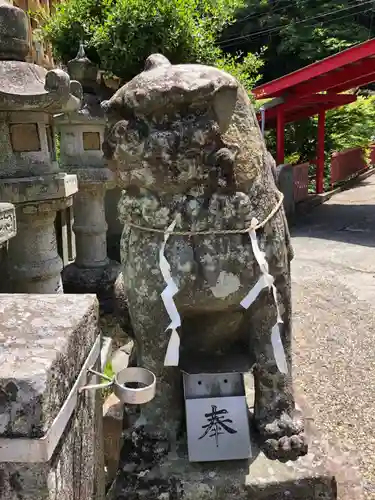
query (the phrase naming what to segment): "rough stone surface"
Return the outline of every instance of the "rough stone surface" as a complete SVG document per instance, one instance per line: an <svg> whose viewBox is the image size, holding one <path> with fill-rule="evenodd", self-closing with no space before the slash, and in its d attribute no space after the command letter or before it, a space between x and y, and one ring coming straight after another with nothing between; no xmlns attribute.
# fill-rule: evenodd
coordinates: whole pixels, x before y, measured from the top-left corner
<svg viewBox="0 0 375 500"><path fill-rule="evenodd" d="M64 268L62 276L65 293L96 293L100 302L101 310L106 313L115 313L117 296L121 297L122 290L118 289L117 282L121 270L119 263L108 258L106 236L107 225L105 217L104 197L106 188L106 181L98 182L98 175L89 170L83 176L81 168L78 175L80 188L74 199L74 218L73 230L75 234L76 250L76 260ZM107 170L97 168L98 172Z"/></svg>
<svg viewBox="0 0 375 500"><path fill-rule="evenodd" d="M254 111L245 91L233 77L215 68L197 65L172 66L162 55L152 55L146 62L146 70L120 89L103 105L109 121L103 151L125 190L119 205L120 217L124 224L121 253L129 310L137 342L139 363L155 373L158 381L156 398L144 407L143 414L146 423L140 432L142 438L135 443L139 448L135 455L153 461L159 452L152 453L154 437L158 443L172 441L180 431L184 411L179 368L163 367L169 335L166 331L169 321L160 295L165 286L159 267L159 251L163 236L129 227L129 219L138 224L165 230L177 216L176 231L246 229L254 216L261 222L267 217L281 198L275 184L275 163L266 149ZM203 362L211 361L211 370L229 369L239 371L254 371L256 394L254 420L265 449L272 458L294 458L306 452L302 422L295 414L291 368L291 327L290 262L292 254L284 211L282 207L258 234L259 243L269 263L270 272L275 278L283 323L281 335L290 373L286 375L278 371L271 344L271 330L276 321L276 309L271 291L263 291L248 310L241 309L240 302L261 276L247 234L181 237L171 235L165 253L179 291L174 300L182 317L180 367L187 371L203 371Z"/></svg>
<svg viewBox="0 0 375 500"><path fill-rule="evenodd" d="M62 260L58 253L54 220L56 216L55 205L52 201L52 208L48 202L42 205L50 210L41 210L41 205L22 207L17 207L18 231L15 237L9 242L7 264L6 291L16 293L62 293L61 273L63 266ZM72 198L62 200L64 209L69 202L72 203Z"/></svg>
<svg viewBox="0 0 375 500"><path fill-rule="evenodd" d="M41 202L49 200L62 199L69 198L78 191L77 175L68 175L64 173L57 173L59 174L47 175L41 178L29 177L6 179L0 179L0 198L16 204L25 203Z"/></svg>
<svg viewBox="0 0 375 500"><path fill-rule="evenodd" d="M0 247L4 243L16 235L16 219L15 208L12 204L8 203L0 203Z"/></svg>
<svg viewBox="0 0 375 500"><path fill-rule="evenodd" d="M42 293L54 293L62 291L60 274L61 269L56 250L56 240L53 235L56 210L60 210L71 204L71 196L78 191L77 177L59 172L51 120L54 113L69 112L79 108L82 95L82 86L77 82L71 80L68 74L58 68L48 71L43 68L25 61L28 50L28 21L26 12L10 4L4 0L0 0L0 200L16 204L20 215L18 235L12 241L9 254L12 258L5 260L4 266L16 286L1 286L1 291L8 291ZM41 221L41 213L45 213L45 222ZM35 236L31 229L37 227ZM21 222L21 213L25 216ZM29 218L26 224L24 218Z"/></svg>
<svg viewBox="0 0 375 500"><path fill-rule="evenodd" d="M15 438L20 437L41 438L49 428L64 402L98 334L98 305L95 296L15 295L0 296L0 437ZM0 463L0 499L6 500L49 500L54 497L63 500L99 500L103 485L102 438L99 426L98 411L101 419L102 413L100 392L94 396L84 392L79 398L75 412L64 433L50 462L43 464L30 464Z"/></svg>
<svg viewBox="0 0 375 500"><path fill-rule="evenodd" d="M284 206L285 212L288 218L293 217L295 211L294 190L293 165L285 164L287 165L277 165L277 183L280 190L284 196Z"/></svg>
<svg viewBox="0 0 375 500"><path fill-rule="evenodd" d="M103 407L103 423L104 445L104 458L106 470L106 483L111 485L116 476L118 470L120 455L122 444L122 438L124 414L124 406L113 393L106 400Z"/></svg>
<svg viewBox="0 0 375 500"><path fill-rule="evenodd" d="M149 500L153 499L172 500L297 500L363 500L363 492L360 479L350 458L326 443L309 419L307 423L309 442L309 453L296 461L284 463L269 460L260 450L255 440L252 438L252 458L248 461L241 461L201 464L188 462L185 446L181 443L177 454L171 454L152 467L145 468L143 464L134 465L130 463L126 441L132 435L132 430L125 432L125 446L121 455L122 460L118 475L108 495L106 500ZM253 397L251 385L248 380L247 386L248 404L252 405ZM304 411L309 415L309 410L304 399L298 394L298 403L302 403Z"/></svg>
<svg viewBox="0 0 375 500"><path fill-rule="evenodd" d="M0 59L6 59L10 57L13 59L22 61L27 56L29 49L27 41L28 33L28 28L27 19L21 9L15 9L10 6L9 2L2 0L0 2L0 34L2 41L0 52Z"/></svg>
<svg viewBox="0 0 375 500"><path fill-rule="evenodd" d="M143 471L139 470L132 472L125 471L120 473L118 478L107 498L109 500L149 500L154 498L164 500L282 500L336 500L336 482L334 476L325 470L322 466L320 457L311 452L306 459L285 464L267 459L253 441L254 456L250 462L239 461L211 464L189 464L185 454L181 451L178 457L165 460L161 466Z"/></svg>
<svg viewBox="0 0 375 500"><path fill-rule="evenodd" d="M374 334L375 324L374 306L375 290L375 269L374 258L375 236L375 176L371 175L353 188L334 195L330 200L298 220L293 228L293 243L296 255L292 269L293 284L294 336L294 354L298 361L295 372L298 385L303 389L310 404L310 415L319 429L330 441L338 440L341 448L356 459L362 476L366 500L375 500L375 445L374 422L375 396L374 388L375 368ZM338 480L340 500L343 494Z"/></svg>
<svg viewBox="0 0 375 500"><path fill-rule="evenodd" d="M118 262L108 259L106 235L107 227L105 215L105 191L115 186L113 173L105 167L101 146L104 136L105 120L103 111L100 105L100 97L94 93L97 89L96 81L97 67L86 58L82 43L76 58L69 62L68 69L72 77L77 78L82 82L84 93L81 108L75 112L55 117L55 123L60 133L60 149L61 163L66 170L77 175L80 188L74 199L74 209L75 219L73 227L76 244L76 258L74 263L66 267L63 272L64 292L69 293L97 293L103 312L110 313L114 312L115 286L120 270Z"/></svg>

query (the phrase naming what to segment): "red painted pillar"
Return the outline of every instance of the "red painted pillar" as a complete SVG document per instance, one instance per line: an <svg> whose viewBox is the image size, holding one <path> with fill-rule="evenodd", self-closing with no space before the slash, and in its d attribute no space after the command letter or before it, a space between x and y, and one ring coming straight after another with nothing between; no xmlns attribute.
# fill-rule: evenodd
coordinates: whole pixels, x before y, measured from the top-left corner
<svg viewBox="0 0 375 500"><path fill-rule="evenodd" d="M277 152L276 157L277 165L280 165L284 163L284 153L285 145L284 126L285 128L284 112L282 108L277 109L277 129L276 133L277 145Z"/></svg>
<svg viewBox="0 0 375 500"><path fill-rule="evenodd" d="M323 193L324 189L324 171L325 149L325 110L319 111L318 120L318 135L317 148L316 171L316 193L319 194Z"/></svg>

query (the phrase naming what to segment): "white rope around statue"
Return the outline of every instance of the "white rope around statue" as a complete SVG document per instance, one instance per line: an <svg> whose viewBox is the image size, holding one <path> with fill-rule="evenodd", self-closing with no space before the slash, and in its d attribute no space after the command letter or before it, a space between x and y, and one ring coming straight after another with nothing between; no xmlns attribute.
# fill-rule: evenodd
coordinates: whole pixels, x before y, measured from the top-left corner
<svg viewBox="0 0 375 500"><path fill-rule="evenodd" d="M168 240L171 235L185 236L200 235L208 235L243 234L248 233L250 238L253 252L261 271L261 275L258 281L246 296L240 303L243 308L248 309L265 287L272 291L277 311L277 320L271 331L271 341L277 366L280 372L284 373L288 372L287 364L284 350L280 334L280 325L283 323L280 312L277 297L277 291L274 283L274 279L269 273L268 264L265 258L265 254L260 250L257 239L256 230L263 227L277 212L281 207L283 200L283 195L279 192L280 196L278 202L267 217L260 223L255 217L252 220L249 228L243 230L199 231L195 231L179 232L174 230L179 216L178 215L165 231L138 225L129 222L129 226L146 231L164 234L164 238L159 251L159 266L164 280L167 286L160 295L162 299L166 310L171 321L166 330L171 330L171 333L164 361L164 366L178 366L179 360L180 339L177 330L181 325L181 319L174 301L174 297L178 292L178 288L172 277L170 265L165 256L165 248Z"/></svg>
<svg viewBox="0 0 375 500"><path fill-rule="evenodd" d="M248 309L253 303L264 288L272 289L274 301L277 312L277 320L271 331L271 341L273 349L275 361L278 368L281 373L288 373L287 363L285 353L280 334L280 326L283 322L280 312L277 296L277 290L274 284L274 278L269 272L268 264L265 257L265 253L260 250L258 243L255 229L250 229L249 234L254 255L261 271L261 275L258 281L246 296L240 303L243 308ZM255 228L259 222L255 219L253 219L250 227Z"/></svg>

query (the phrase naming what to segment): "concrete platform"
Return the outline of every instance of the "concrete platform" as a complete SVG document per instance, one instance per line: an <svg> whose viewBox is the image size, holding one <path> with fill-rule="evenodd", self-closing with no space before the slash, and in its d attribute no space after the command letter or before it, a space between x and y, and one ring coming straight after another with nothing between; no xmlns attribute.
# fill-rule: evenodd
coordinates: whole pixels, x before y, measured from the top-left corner
<svg viewBox="0 0 375 500"><path fill-rule="evenodd" d="M285 464L275 461L268 460L252 443L255 454L251 462L227 462L212 464L192 464L188 463L185 456L165 461L160 467L142 472L122 472L119 476L115 486L108 496L108 500L138 500L142 499L179 500L235 500L333 500L337 498L336 494L337 490L335 478L324 468L319 457L314 453L294 464L290 463Z"/></svg>
<svg viewBox="0 0 375 500"><path fill-rule="evenodd" d="M124 447L122 455L122 462L116 479L107 496L107 500L293 500L363 500L361 481L349 455L331 447L316 429L310 417L310 412L303 396L298 395L298 409L302 411L306 417L306 431L309 442L309 453L295 462L282 463L268 459L260 450L252 434L251 439L252 458L247 461L235 461L203 463L188 463L186 442L179 443L177 455L162 459L157 466L149 468L126 463L127 452ZM251 377L245 378L247 399L250 406L253 399ZM338 482L340 486L340 496L338 496Z"/></svg>
<svg viewBox="0 0 375 500"><path fill-rule="evenodd" d="M296 384L304 393L309 403L309 415L320 432L331 442L337 442L342 452L358 464L363 481L365 500L375 500L375 393L374 389L375 363L374 333L375 329L375 261L374 257L375 237L375 175L371 175L353 188L334 195L330 200L302 218L292 230L292 241L296 257L292 263L294 331L294 352ZM343 487L338 479L338 496L341 500Z"/></svg>
<svg viewBox="0 0 375 500"><path fill-rule="evenodd" d="M150 469L139 469L130 471L128 466L124 465L107 497L107 500L149 500L153 499L168 500L296 500L337 500L337 486L335 476L335 461L327 459L315 436L311 443L309 454L295 462L284 463L268 460L252 439L253 458L248 461L221 462L202 464L193 464L188 462L186 452L182 444L177 456L164 460L162 464ZM347 478L347 489L348 495L345 500L359 500L355 480L348 469Z"/></svg>

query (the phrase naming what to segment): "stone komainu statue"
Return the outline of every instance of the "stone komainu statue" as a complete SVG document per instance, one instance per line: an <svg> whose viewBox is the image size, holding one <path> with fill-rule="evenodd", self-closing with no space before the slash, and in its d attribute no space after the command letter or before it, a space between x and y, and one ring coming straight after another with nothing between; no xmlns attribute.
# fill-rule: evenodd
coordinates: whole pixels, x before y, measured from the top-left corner
<svg viewBox="0 0 375 500"><path fill-rule="evenodd" d="M292 252L281 196L275 184L275 165L261 135L254 110L244 89L232 76L215 68L201 65L172 65L162 55L149 56L144 71L117 91L104 105L108 122L103 151L124 189L118 208L124 227L121 243L121 254L130 315L137 344L138 363L156 374L158 382L156 397L143 410L143 435L163 440L173 439L180 428L184 410L180 370L163 363L171 334L167 329L171 321L161 295L167 285L160 266L165 229L174 227L165 246L164 255L170 266L170 275L179 293L169 293L169 303L174 302L182 322L178 332L181 341L179 367L187 371L253 371L255 390L254 424L270 458L293 459L307 452L302 422L295 413L291 367L291 293L290 264ZM262 276L273 277L246 308L241 302ZM247 230L255 217L258 221L256 238L251 239ZM276 350L282 348L285 368L278 363ZM275 326L277 330L276 340L272 342ZM257 246L262 253L256 258Z"/></svg>

